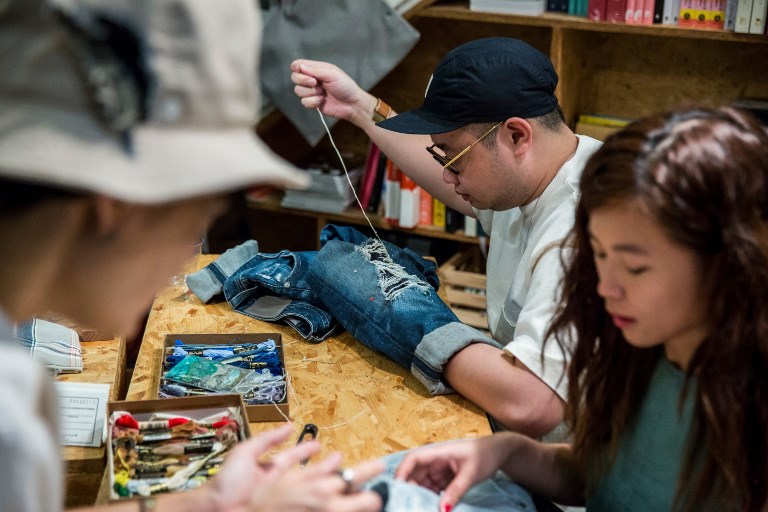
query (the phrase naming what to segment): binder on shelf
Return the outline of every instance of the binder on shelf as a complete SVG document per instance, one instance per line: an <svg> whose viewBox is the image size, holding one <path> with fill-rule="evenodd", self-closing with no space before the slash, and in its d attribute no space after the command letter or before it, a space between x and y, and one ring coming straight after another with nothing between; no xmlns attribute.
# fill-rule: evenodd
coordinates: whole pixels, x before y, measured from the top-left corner
<svg viewBox="0 0 768 512"><path fill-rule="evenodd" d="M594 21L605 21L606 13L606 0L588 0L588 7L587 18Z"/></svg>
<svg viewBox="0 0 768 512"><path fill-rule="evenodd" d="M664 7L662 19L662 24L667 25L671 25L676 26L678 23L680 7L680 0L664 0Z"/></svg>
<svg viewBox="0 0 768 512"><path fill-rule="evenodd" d="M437 227L443 228L444 229L446 225L446 209L445 204L438 199L433 197L433 220L432 224Z"/></svg>
<svg viewBox="0 0 768 512"><path fill-rule="evenodd" d="M389 158L386 163L386 171L384 187L384 220L391 225L398 225L400 214L400 195L401 171Z"/></svg>
<svg viewBox="0 0 768 512"><path fill-rule="evenodd" d="M724 28L725 10L726 0L710 0L710 15L708 21L708 28L715 30L721 30Z"/></svg>
<svg viewBox="0 0 768 512"><path fill-rule="evenodd" d="M640 2L642 8L642 0L626 0L624 19L624 23L629 24L635 24L635 11L637 2Z"/></svg>
<svg viewBox="0 0 768 512"><path fill-rule="evenodd" d="M724 24L723 29L726 31L733 32L735 28L736 16L736 12L737 8L738 0L727 0L725 4L725 9Z"/></svg>
<svg viewBox="0 0 768 512"><path fill-rule="evenodd" d="M753 4L749 27L749 34L764 34L766 27L766 16L768 13L768 0L753 0Z"/></svg>
<svg viewBox="0 0 768 512"><path fill-rule="evenodd" d="M568 11L569 0L549 0L547 6L547 12L562 13L567 13Z"/></svg>
<svg viewBox="0 0 768 512"><path fill-rule="evenodd" d="M694 6L694 0L680 0L680 7L678 21L678 26L683 27L687 27L689 28L695 26L695 23L697 12Z"/></svg>
<svg viewBox="0 0 768 512"><path fill-rule="evenodd" d="M373 186L376 176L379 158L381 152L377 145L371 141L369 145L364 164L359 194L361 205L367 211L373 191Z"/></svg>
<svg viewBox="0 0 768 512"><path fill-rule="evenodd" d="M372 187L372 191L369 203L367 209L368 213L378 213L381 202L384 178L386 174L386 165L388 158L383 153L379 152L379 157L376 166L376 171Z"/></svg>
<svg viewBox="0 0 768 512"><path fill-rule="evenodd" d="M656 0L643 0L642 4L641 17L639 24L648 25L653 24L654 6Z"/></svg>
<svg viewBox="0 0 768 512"><path fill-rule="evenodd" d="M652 24L661 24L663 19L664 5L664 0L654 0L653 11Z"/></svg>
<svg viewBox="0 0 768 512"><path fill-rule="evenodd" d="M694 20L693 27L699 29L705 29L709 28L709 19L711 15L710 10L710 0L694 0L694 7L695 15Z"/></svg>
<svg viewBox="0 0 768 512"><path fill-rule="evenodd" d="M463 224L465 215L452 208L445 206L445 232L453 233L459 230L463 229Z"/></svg>
<svg viewBox="0 0 768 512"><path fill-rule="evenodd" d="M737 2L735 15L734 32L737 33L749 33L753 3L753 0L734 0L732 1Z"/></svg>
<svg viewBox="0 0 768 512"><path fill-rule="evenodd" d="M399 223L400 227L407 228L413 228L418 225L420 216L419 211L421 201L420 196L420 187L409 177L404 173L400 173L400 194Z"/></svg>
<svg viewBox="0 0 768 512"><path fill-rule="evenodd" d="M627 0L606 0L605 15L605 21L612 23L624 23L626 18Z"/></svg>
<svg viewBox="0 0 768 512"><path fill-rule="evenodd" d="M478 236L478 228L479 222L476 217L465 215L464 220L464 232L466 236Z"/></svg>
<svg viewBox="0 0 768 512"><path fill-rule="evenodd" d="M431 226L433 223L433 199L431 195L425 190L421 188L420 195L419 224L426 226Z"/></svg>
<svg viewBox="0 0 768 512"><path fill-rule="evenodd" d="M588 0L572 0L568 2L568 14L572 16L576 16L586 18L589 7Z"/></svg>

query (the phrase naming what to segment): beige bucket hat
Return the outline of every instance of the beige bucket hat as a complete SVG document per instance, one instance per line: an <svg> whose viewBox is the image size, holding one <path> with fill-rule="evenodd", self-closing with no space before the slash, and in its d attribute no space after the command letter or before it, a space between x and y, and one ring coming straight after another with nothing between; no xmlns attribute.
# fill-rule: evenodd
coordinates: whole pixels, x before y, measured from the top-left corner
<svg viewBox="0 0 768 512"><path fill-rule="evenodd" d="M306 186L309 177L275 155L253 132L260 103L257 72L261 40L261 17L253 0L51 0L0 0L0 177L94 192L135 203L160 203L233 190L260 183L292 188Z"/></svg>

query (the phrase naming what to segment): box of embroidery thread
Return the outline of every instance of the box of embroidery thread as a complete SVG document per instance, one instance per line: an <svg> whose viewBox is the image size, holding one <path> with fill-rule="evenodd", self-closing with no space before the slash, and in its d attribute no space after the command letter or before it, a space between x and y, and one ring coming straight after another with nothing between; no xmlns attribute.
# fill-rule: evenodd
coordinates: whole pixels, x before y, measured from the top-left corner
<svg viewBox="0 0 768 512"><path fill-rule="evenodd" d="M141 498L169 492L177 492L198 487L215 474L227 455L237 443L251 436L242 396L235 394L183 398L110 402L108 406L107 467L109 477L111 501Z"/></svg>
<svg viewBox="0 0 768 512"><path fill-rule="evenodd" d="M165 336L160 384L157 397L164 398L214 395L224 393L236 393L242 395L249 422L271 422L286 421L289 417L289 406L287 396L287 379L281 333L239 333L235 334L169 334Z"/></svg>

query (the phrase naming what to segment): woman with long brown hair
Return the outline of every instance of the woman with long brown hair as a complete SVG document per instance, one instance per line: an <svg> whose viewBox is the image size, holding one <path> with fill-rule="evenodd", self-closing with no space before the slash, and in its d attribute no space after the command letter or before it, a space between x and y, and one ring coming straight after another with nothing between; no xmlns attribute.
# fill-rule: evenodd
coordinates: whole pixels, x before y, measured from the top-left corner
<svg viewBox="0 0 768 512"><path fill-rule="evenodd" d="M397 475L442 493L441 510L450 510L468 489L500 469L520 485L560 503L586 505L588 511L715 510L765 510L768 467L768 379L768 166L768 134L749 116L732 108L680 110L647 118L610 137L588 162L583 175L575 226L569 238L573 258L567 262L560 309L549 331L565 350L572 350L567 415L573 434L573 445L548 445L508 432L477 440L432 447L414 452L401 464Z"/></svg>

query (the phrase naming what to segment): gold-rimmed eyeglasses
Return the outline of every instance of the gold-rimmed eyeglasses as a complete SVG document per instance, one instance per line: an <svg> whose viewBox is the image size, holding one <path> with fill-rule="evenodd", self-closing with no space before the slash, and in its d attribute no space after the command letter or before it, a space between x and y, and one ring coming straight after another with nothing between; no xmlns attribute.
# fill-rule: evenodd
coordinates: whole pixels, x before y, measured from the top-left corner
<svg viewBox="0 0 768 512"><path fill-rule="evenodd" d="M476 140L456 155L456 156L449 160L445 155L442 155L435 151L436 144L425 148L442 167L455 175L458 175L460 171L454 167L454 163L461 157L469 151L472 147L483 139L499 126L503 121L497 123Z"/></svg>

